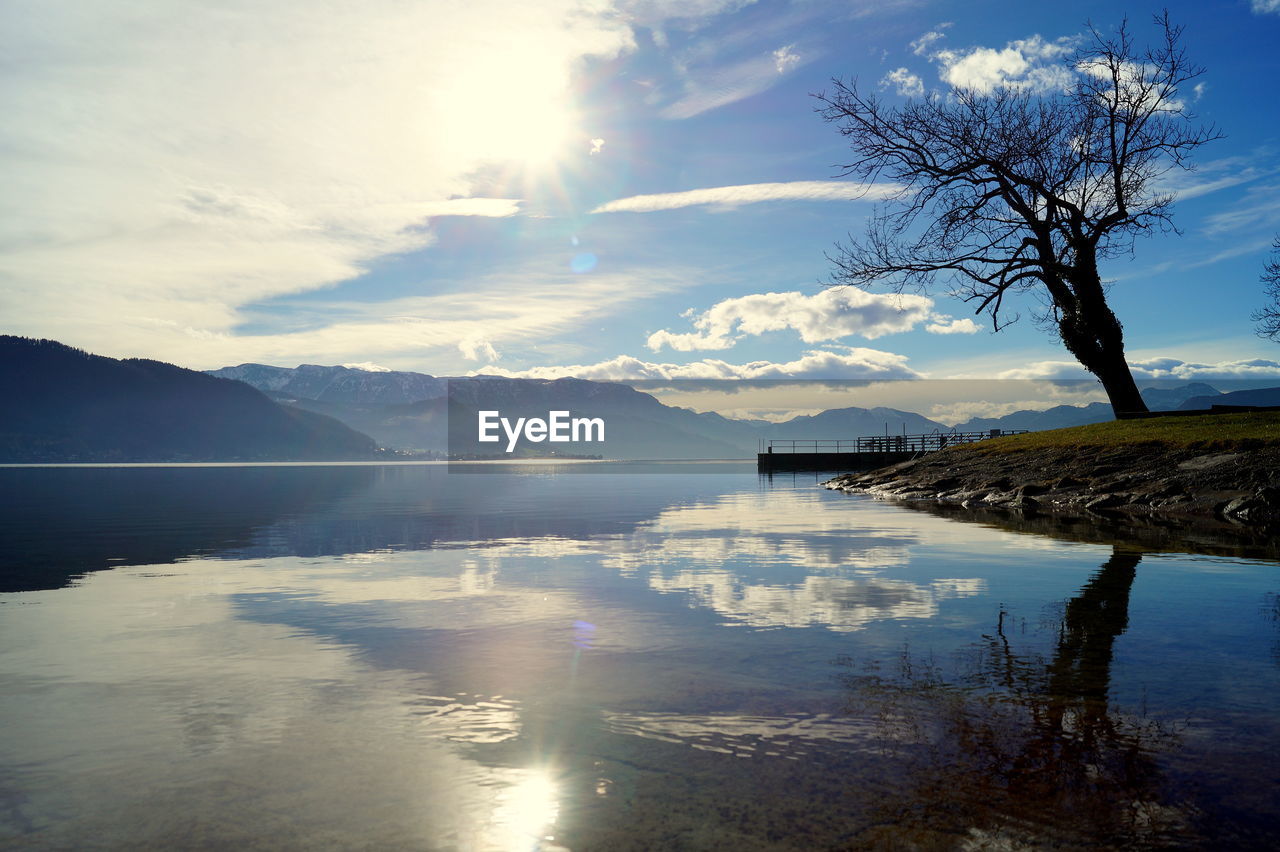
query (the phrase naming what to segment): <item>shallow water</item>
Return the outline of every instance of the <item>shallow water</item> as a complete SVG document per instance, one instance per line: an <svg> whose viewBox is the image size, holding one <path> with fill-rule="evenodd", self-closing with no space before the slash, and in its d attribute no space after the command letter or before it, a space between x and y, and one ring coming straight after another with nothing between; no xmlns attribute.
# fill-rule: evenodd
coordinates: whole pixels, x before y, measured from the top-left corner
<svg viewBox="0 0 1280 852"><path fill-rule="evenodd" d="M527 466L463 476L442 466L0 469L0 846L15 848L370 848L469 849L1206 847L1267 848L1279 827L1280 565L1268 558L1165 551L1110 533L1098 543L995 527L826 491L813 475L761 479L750 466L692 473L689 466L601 466L587 476Z"/></svg>

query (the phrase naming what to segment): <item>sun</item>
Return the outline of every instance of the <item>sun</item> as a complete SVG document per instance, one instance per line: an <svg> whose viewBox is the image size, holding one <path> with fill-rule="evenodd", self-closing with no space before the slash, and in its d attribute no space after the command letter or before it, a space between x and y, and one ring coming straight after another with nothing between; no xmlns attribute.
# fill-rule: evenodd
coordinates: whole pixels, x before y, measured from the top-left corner
<svg viewBox="0 0 1280 852"><path fill-rule="evenodd" d="M518 110L514 116L516 137L513 153L515 159L529 168L537 169L553 166L583 144L574 146L585 135L578 128L578 120L572 105L565 102L548 99L540 103L531 104L525 109Z"/></svg>
<svg viewBox="0 0 1280 852"><path fill-rule="evenodd" d="M579 150L586 151L590 143L581 128L581 121L570 86L570 67L540 52L513 46L510 50L472 62L468 67L457 69L452 84L435 93L442 123L441 132L474 160L521 166L527 171L549 170Z"/></svg>

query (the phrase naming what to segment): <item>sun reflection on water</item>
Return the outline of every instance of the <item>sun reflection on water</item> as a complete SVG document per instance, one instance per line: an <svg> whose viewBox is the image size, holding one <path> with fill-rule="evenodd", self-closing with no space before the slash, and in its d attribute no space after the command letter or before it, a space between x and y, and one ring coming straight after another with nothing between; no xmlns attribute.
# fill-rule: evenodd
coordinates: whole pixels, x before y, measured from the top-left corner
<svg viewBox="0 0 1280 852"><path fill-rule="evenodd" d="M544 768L520 770L515 781L497 793L489 826L487 847L520 852L524 850L558 850L563 848L555 843L553 831L560 812L559 785L551 772Z"/></svg>

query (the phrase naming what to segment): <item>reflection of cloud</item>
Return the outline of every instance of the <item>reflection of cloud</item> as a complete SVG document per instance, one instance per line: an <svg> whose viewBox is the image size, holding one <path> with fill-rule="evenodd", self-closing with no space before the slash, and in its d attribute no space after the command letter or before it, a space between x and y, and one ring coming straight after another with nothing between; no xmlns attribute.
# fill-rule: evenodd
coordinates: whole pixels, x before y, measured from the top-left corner
<svg viewBox="0 0 1280 852"><path fill-rule="evenodd" d="M825 714L806 716L685 715L660 713L627 713L605 712L604 722L613 733L687 745L696 749L745 757L762 756L799 757L825 743L860 744L870 741L878 746L883 746L883 736L870 725L846 718L835 718Z"/></svg>
<svg viewBox="0 0 1280 852"><path fill-rule="evenodd" d="M495 699L476 696L470 698L425 696L412 702L412 713L422 721L421 731L456 742L483 744L504 742L518 737L521 728L518 716L518 704L508 699Z"/></svg>
<svg viewBox="0 0 1280 852"><path fill-rule="evenodd" d="M292 582L309 576L312 586L340 582L338 571L359 575L360 563L337 563L334 573L308 574L298 560L273 560L265 570L262 561L191 561L155 572L131 567L92 575L73 588L26 594L27 601L50 605L6 607L0 646L0 707L7 745L21 744L22 765L5 779L23 791L22 812L42 823L38 842L51 848L76 848L88 837L112 848L182 848L190 845L193 827L199 826L201 845L243 847L248 825L254 842L274 847L433 848L447 835L464 848L503 849L510 803L524 794L529 772L486 765L470 755L480 745L511 740L520 733L517 701L483 696L433 697L438 690L427 675L371 668L355 649L292 627L237 616L246 602L289 589ZM293 577L279 577L272 568L300 565Z"/></svg>
<svg viewBox="0 0 1280 852"><path fill-rule="evenodd" d="M952 597L969 597L985 590L985 582L979 579L940 580L926 586L885 578L806 577L798 587L742 583L732 572L721 570L686 570L669 578L655 572L649 579L650 586L660 592L687 592L695 603L753 627L800 627L823 626L838 632L860 630L873 621L904 618L927 619L937 615L939 601Z"/></svg>
<svg viewBox="0 0 1280 852"><path fill-rule="evenodd" d="M861 629L872 621L896 618L931 618L937 614L939 601L981 594L985 582L977 578L941 579L923 584L877 576L884 570L909 564L909 546L917 540L913 529L880 530L869 524L859 532L851 531L848 504L809 499L801 495L778 492L766 494L735 494L710 503L666 510L635 534L628 546L605 561L624 574L646 576L650 588L663 593L687 593L693 605L707 608L752 627L824 627L841 632ZM766 572L771 578L787 567L803 572L793 583L745 579L749 575ZM759 517L769 517L768 531L755 532Z"/></svg>

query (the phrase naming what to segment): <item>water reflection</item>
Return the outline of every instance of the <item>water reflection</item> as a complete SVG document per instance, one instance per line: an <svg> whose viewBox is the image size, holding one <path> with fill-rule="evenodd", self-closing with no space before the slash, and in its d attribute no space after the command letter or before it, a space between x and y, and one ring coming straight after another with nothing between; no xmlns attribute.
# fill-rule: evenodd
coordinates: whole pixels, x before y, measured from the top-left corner
<svg viewBox="0 0 1280 852"><path fill-rule="evenodd" d="M550 851L562 848L555 844L554 827L559 814L559 786L550 771L544 768L520 771L514 783L509 784L497 794L493 813L486 827L486 847L516 852L538 849Z"/></svg>
<svg viewBox="0 0 1280 852"><path fill-rule="evenodd" d="M6 728L0 743L0 795L13 812L0 815L0 843L17 842L24 848L78 848L89 839L107 848L271 847L541 849L558 810L552 775L499 752L524 735L523 701L502 694L442 693L439 680L428 673L370 667L356 646L280 625L236 617L245 592L267 580L248 565L187 562L164 576L129 568L95 576L91 582L66 590L29 593L3 613L0 709Z"/></svg>
<svg viewBox="0 0 1280 852"><path fill-rule="evenodd" d="M882 576L883 572L908 566L911 547L921 542L921 529L888 525L850 528L848 512L839 504L818 499L817 493L777 491L765 494L735 494L705 503L668 509L640 528L611 564L629 576L647 576L648 587L662 593L684 595L692 606L708 608L740 625L758 628L822 626L837 632L856 631L877 620L934 618L943 600L982 594L986 584L981 578L941 577L922 583Z"/></svg>
<svg viewBox="0 0 1280 852"><path fill-rule="evenodd" d="M732 572L717 569L680 571L669 577L656 573L649 578L650 587L664 593L685 593L696 605L706 607L741 624L759 628L823 626L838 632L856 631L877 620L894 619L928 619L938 615L940 602L952 597L966 597L980 594L986 586L979 578L937 580L925 586L888 578L853 578L809 576L798 585L769 585L744 583Z"/></svg>
<svg viewBox="0 0 1280 852"><path fill-rule="evenodd" d="M83 573L129 565L162 565L197 556L236 559L284 556L323 556L480 545L511 540L586 540L596 536L629 533L673 504L719 492L714 485L681 475L623 476L627 499L617 499L619 477L555 475L528 467L518 475L450 476L442 465L344 465L340 466L277 466L0 469L0 575L0 593L61 587Z"/></svg>
<svg viewBox="0 0 1280 852"><path fill-rule="evenodd" d="M0 516L0 593L55 588L84 573L127 565L171 563L179 559L252 546L256 532L290 516L313 515L343 498L367 489L377 476L377 468L362 466L308 467L104 468L0 469L0 504L6 508Z"/></svg>
<svg viewBox="0 0 1280 852"><path fill-rule="evenodd" d="M117 848L270 847L525 849L929 847L1194 843L1196 827L1213 823L1229 841L1246 836L1238 826L1275 826L1276 667L1272 624L1256 612L1263 593L1274 589L1274 566L1236 559L1179 557L1008 531L806 487L761 492L753 474L740 478L444 476L427 469L371 469L278 514L265 513L224 542L212 533L233 508L204 524L192 513L117 516L121 541L144 539L157 524L194 523L195 558L95 572L66 587L0 597L0 844L73 849L86 838ZM859 661L835 680L830 661L841 653ZM1189 778L1211 793L1188 793Z"/></svg>
<svg viewBox="0 0 1280 852"><path fill-rule="evenodd" d="M1205 518L1171 517L1091 513L1061 515L979 506L970 507L925 501L901 501L894 504L906 510L1009 531L1073 542L1113 544L1149 552L1202 554L1280 561L1280 538L1274 529L1252 527Z"/></svg>
<svg viewBox="0 0 1280 852"><path fill-rule="evenodd" d="M888 743L910 743L900 756L912 782L908 793L882 805L897 833L904 837L962 835L988 843L1069 845L1091 848L1140 845L1187 844L1196 838L1189 804L1167 789L1159 758L1179 745L1175 724L1112 705L1109 697L1115 644L1128 626L1129 597L1142 553L1118 548L1077 594L1066 602L1056 623L1056 640L1048 657L1015 647L1012 615L1001 609L995 631L970 648L963 670L950 677L936 660L906 651L892 665L873 661L845 677L855 713L879 719Z"/></svg>
<svg viewBox="0 0 1280 852"><path fill-rule="evenodd" d="M796 760L833 745L856 746L863 750L879 749L882 732L871 725L828 714L762 716L715 714L633 713L605 712L604 721L612 732L683 745L699 750L743 757L784 757Z"/></svg>

